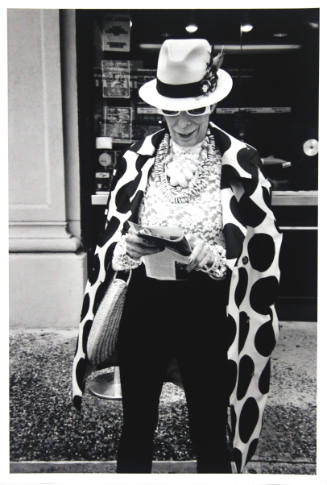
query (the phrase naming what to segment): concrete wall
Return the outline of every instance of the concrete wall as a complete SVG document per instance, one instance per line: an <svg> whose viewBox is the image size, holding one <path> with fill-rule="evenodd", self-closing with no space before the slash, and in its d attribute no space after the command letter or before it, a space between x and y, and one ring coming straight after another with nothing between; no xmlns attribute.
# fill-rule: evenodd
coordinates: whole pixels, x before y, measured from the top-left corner
<svg viewBox="0 0 327 485"><path fill-rule="evenodd" d="M78 322L86 274L86 254L81 250L80 231L80 197L77 116L76 59L74 31L75 25L73 11L67 11L63 19L62 40L65 44L62 58L60 50L60 22L58 10L8 9L8 42L9 174L10 321L13 326L32 327L75 327Z"/></svg>

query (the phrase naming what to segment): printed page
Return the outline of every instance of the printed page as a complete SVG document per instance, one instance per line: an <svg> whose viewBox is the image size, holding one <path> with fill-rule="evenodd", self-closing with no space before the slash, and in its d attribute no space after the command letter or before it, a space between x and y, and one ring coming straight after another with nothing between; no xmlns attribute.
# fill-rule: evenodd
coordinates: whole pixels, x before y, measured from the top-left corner
<svg viewBox="0 0 327 485"><path fill-rule="evenodd" d="M175 263L178 262L188 264L189 260L189 256L183 256L170 249L166 248L165 250L159 253L152 255L144 256L142 259L144 263L146 271L147 276L153 278L161 280L176 280L176 270Z"/></svg>

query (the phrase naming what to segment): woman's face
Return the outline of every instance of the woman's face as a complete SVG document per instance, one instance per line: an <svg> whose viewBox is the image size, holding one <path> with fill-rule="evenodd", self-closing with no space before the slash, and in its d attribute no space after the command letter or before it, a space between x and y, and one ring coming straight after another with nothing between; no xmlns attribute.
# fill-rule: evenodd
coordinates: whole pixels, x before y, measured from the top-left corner
<svg viewBox="0 0 327 485"><path fill-rule="evenodd" d="M190 147L202 142L206 134L209 122L209 114L205 114L200 116L190 116L186 111L181 111L179 115L173 116L164 116L172 139L179 145L185 147Z"/></svg>

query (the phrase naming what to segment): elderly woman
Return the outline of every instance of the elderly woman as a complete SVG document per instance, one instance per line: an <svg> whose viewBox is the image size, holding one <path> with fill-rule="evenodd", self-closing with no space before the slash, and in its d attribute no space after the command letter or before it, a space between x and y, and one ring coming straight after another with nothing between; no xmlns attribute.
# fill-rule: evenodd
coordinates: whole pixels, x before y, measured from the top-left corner
<svg viewBox="0 0 327 485"><path fill-rule="evenodd" d="M240 472L255 452L260 432L263 410L269 389L270 357L278 336L278 324L274 304L279 278L279 252L281 240L270 205L270 185L259 170L260 160L255 149L225 132L208 120L217 103L227 96L232 87L232 78L220 66L222 58L214 56L209 43L203 39L170 39L162 45L158 61L157 78L142 86L139 93L143 100L159 109L167 126L132 146L124 155L117 170L108 207L105 234L96 249L85 293L79 337L73 368L74 403L79 406L88 365L86 343L94 316L105 290L116 271L132 271L119 332L118 348L123 404L123 428L118 451L117 472L151 472L154 433L157 425L160 393L172 358L177 362L187 402L191 435L199 473L232 473L232 461ZM189 259L175 263L174 276L167 279L150 277L143 264L156 254L158 258L165 247L142 236L129 221L148 227L177 227L183 231L191 250Z"/></svg>

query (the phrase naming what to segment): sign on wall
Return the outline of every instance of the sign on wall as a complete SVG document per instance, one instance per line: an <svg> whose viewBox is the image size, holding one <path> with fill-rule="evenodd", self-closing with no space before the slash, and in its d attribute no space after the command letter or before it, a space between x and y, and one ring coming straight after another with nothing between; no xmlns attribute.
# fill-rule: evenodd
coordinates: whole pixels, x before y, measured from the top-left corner
<svg viewBox="0 0 327 485"><path fill-rule="evenodd" d="M107 51L130 52L130 20L129 16L123 15L109 15L104 17L103 23L102 40L102 51Z"/></svg>

